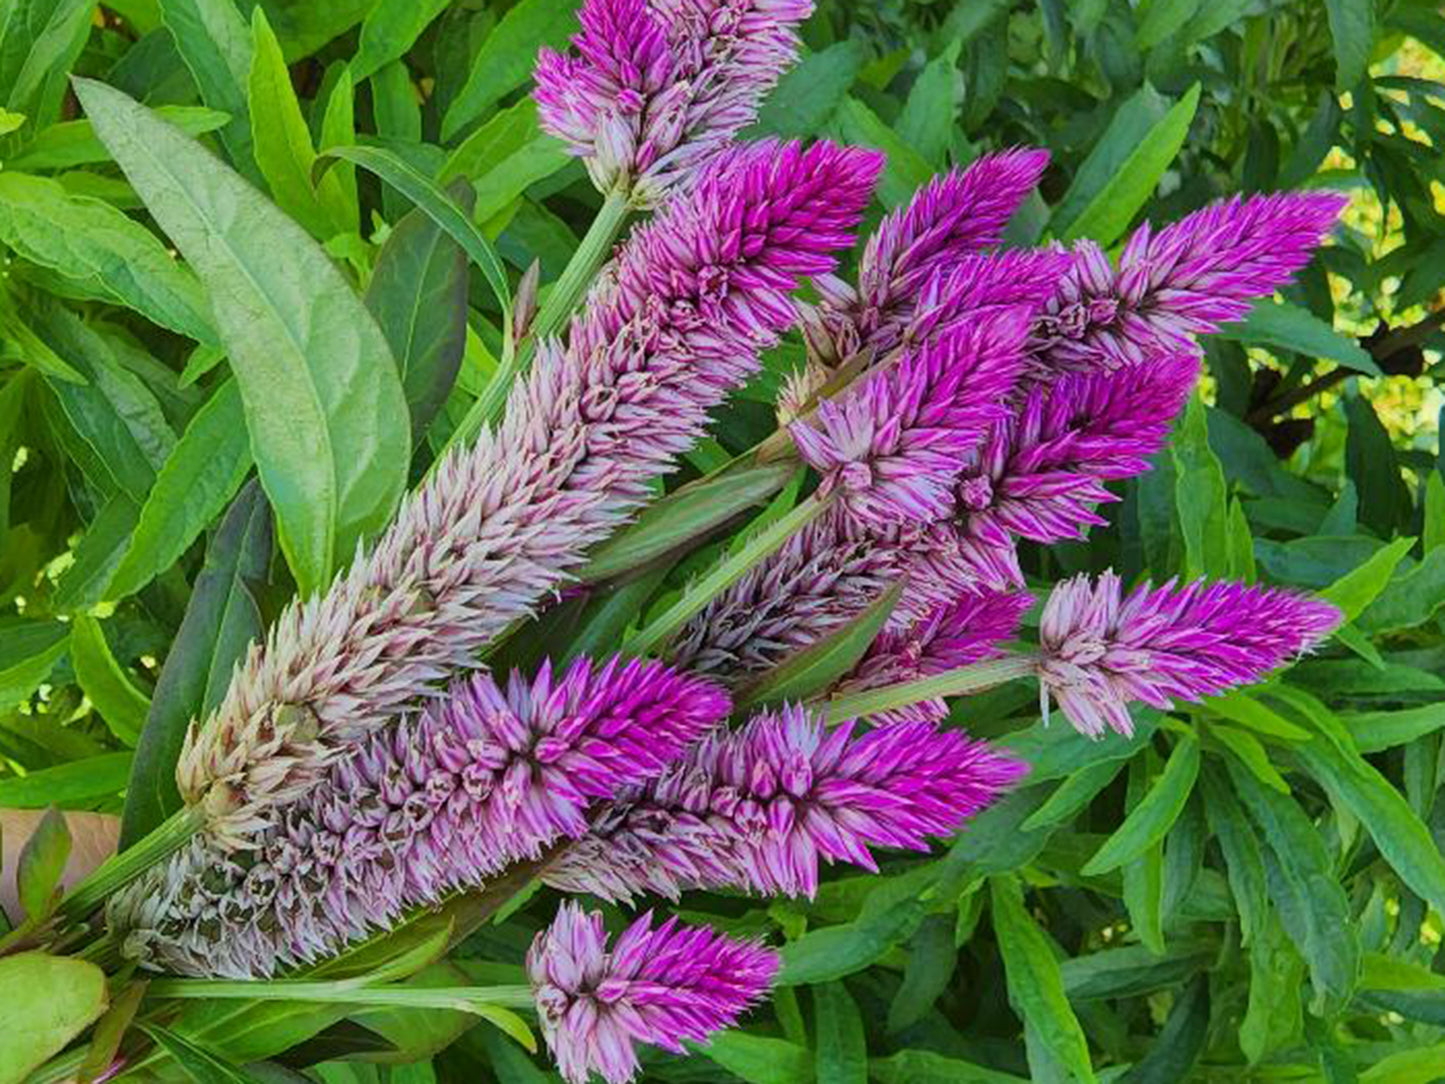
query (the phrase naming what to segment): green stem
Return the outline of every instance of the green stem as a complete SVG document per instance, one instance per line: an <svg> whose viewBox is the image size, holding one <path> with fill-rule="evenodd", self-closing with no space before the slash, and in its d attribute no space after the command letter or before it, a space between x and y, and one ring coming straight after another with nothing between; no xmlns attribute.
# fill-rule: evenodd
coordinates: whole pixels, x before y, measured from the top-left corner
<svg viewBox="0 0 1445 1084"><path fill-rule="evenodd" d="M526 370L539 341L559 331L579 302L608 255L630 212L629 195L624 191L614 191L608 195L579 246L552 287L525 340L506 351L500 365L447 442L448 447L456 443L469 443L500 417L516 377ZM511 328L504 328L504 333L510 336Z"/></svg>
<svg viewBox="0 0 1445 1084"><path fill-rule="evenodd" d="M822 706L829 724L895 709L928 700L975 693L1034 673L1039 659L1031 654L1020 654L954 669L932 676L843 696L826 702Z"/></svg>
<svg viewBox="0 0 1445 1084"><path fill-rule="evenodd" d="M133 846L111 857L71 890L59 905L59 914L70 919L78 919L97 907L112 893L132 881L146 870L178 850L204 826L204 817L200 807L188 806L178 811Z"/></svg>
<svg viewBox="0 0 1445 1084"><path fill-rule="evenodd" d="M474 1006L530 1007L534 1003L532 989L526 986L465 987L366 986L357 981L315 982L302 980L240 981L193 979L157 979L149 983L147 997L187 1000L239 999L251 1001L304 1001L338 1003L362 1006L381 1006L475 1011Z"/></svg>
<svg viewBox="0 0 1445 1084"><path fill-rule="evenodd" d="M742 548L720 561L703 576L689 584L680 598L659 617L644 627L625 644L627 652L637 656L654 653L692 617L741 577L784 544L791 536L822 513L829 503L815 494L747 541Z"/></svg>

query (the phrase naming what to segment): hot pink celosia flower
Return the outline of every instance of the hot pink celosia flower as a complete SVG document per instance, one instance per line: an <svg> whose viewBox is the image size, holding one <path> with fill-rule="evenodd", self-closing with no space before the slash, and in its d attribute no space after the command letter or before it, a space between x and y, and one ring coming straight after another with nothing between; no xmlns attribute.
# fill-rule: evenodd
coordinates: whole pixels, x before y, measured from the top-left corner
<svg viewBox="0 0 1445 1084"><path fill-rule="evenodd" d="M1050 694L1078 731L1100 737L1108 728L1125 735L1133 733L1128 704L1135 699L1165 711L1177 700L1193 701L1262 679L1270 671L1314 646L1340 624L1341 614L1326 601L1284 590L1225 582L1139 587L1125 597L1118 576L1109 571L1093 583L1084 575L1056 585L1044 609L1040 629L1042 657L1038 667L1042 708L1046 719Z"/></svg>
<svg viewBox="0 0 1445 1084"><path fill-rule="evenodd" d="M731 887L768 894L811 895L817 890L820 861L845 862L876 870L869 846L926 850L929 836L949 836L1024 774L1027 767L956 731L942 731L923 721L894 722L857 735L851 722L828 730L820 718L797 706L755 716L741 731L716 731L654 782L619 800L599 816L591 834L572 846L543 875L549 883L566 890L591 892L607 899L625 899L646 891L672 896L693 887Z"/></svg>
<svg viewBox="0 0 1445 1084"><path fill-rule="evenodd" d="M1147 224L1135 231L1122 252L1117 270L1097 244L1082 241L1073 249L1074 263L1035 329L1033 348L1036 373L1045 380L1061 370L1109 367L1134 363L1155 354L1198 351L1194 337L1246 316L1254 300L1269 295L1306 264L1347 201L1335 193L1292 193L1233 199L1208 206L1155 233Z"/></svg>
<svg viewBox="0 0 1445 1084"><path fill-rule="evenodd" d="M292 803L249 852L228 855L203 836L129 890L110 908L111 928L128 939L127 949L153 965L188 974L258 976L334 953L350 941L388 927L410 908L438 902L456 889L473 889L514 862L538 858L557 840L585 835L592 805L655 777L729 714L730 700L718 687L650 661L611 662L598 668L583 658L555 677L547 664L530 682L515 673L504 687L485 674L457 683L447 700L432 704L418 717L371 736L333 765L302 800Z"/></svg>
<svg viewBox="0 0 1445 1084"><path fill-rule="evenodd" d="M550 927L536 936L525 961L546 1042L568 1084L586 1084L594 1071L611 1084L625 1084L639 1072L635 1044L655 1045L677 1054L687 1053L682 1042L705 1042L711 1034L728 1027L765 996L780 963L777 954L757 943L729 938L705 927L680 927L673 918L652 929L650 912L640 917L609 948L601 913L584 913L576 904L564 903Z"/></svg>
<svg viewBox="0 0 1445 1084"><path fill-rule="evenodd" d="M608 535L652 495L649 486L705 430L709 411L756 370L759 353L775 343L797 315L787 294L803 276L827 271L850 237L881 166L880 155L820 143L811 147L763 142L720 155L689 190L635 232L571 329L568 345L543 343L531 371L514 386L502 425L444 459L402 506L392 527L323 595L288 606L276 620L264 646L254 646L208 725L193 729L177 770L181 794L191 803L210 800L213 829L236 845L266 826L266 808L306 795L333 758L424 700L440 695L451 676L477 668L480 650L504 629L526 617L584 561L588 547Z"/></svg>
<svg viewBox="0 0 1445 1084"><path fill-rule="evenodd" d="M796 57L798 41L794 28L812 13L812 0L586 0L579 14L581 32L572 39L575 56L542 49L534 74L540 126L566 143L572 153L583 158L595 185L604 192L623 187L638 206L653 206L672 187L704 164L756 118L759 104Z"/></svg>
<svg viewBox="0 0 1445 1084"><path fill-rule="evenodd" d="M867 377L839 399L823 402L812 419L795 422L789 430L803 459L822 474L821 494L837 491L839 505L866 526L881 529L911 523L926 524L949 515L954 507L954 481L959 469L985 436L990 425L1006 416L1006 400L1023 366L1022 346L1029 327L1029 310L1015 307L995 310L954 328Z"/></svg>

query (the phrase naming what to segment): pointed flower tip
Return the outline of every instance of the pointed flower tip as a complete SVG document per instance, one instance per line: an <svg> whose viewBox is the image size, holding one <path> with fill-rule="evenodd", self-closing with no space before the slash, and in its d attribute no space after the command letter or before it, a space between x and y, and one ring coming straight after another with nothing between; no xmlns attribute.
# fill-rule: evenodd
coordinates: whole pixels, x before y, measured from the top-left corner
<svg viewBox="0 0 1445 1084"><path fill-rule="evenodd" d="M1041 685L1080 732L1099 736L1109 729L1127 735L1133 731L1128 706L1134 700L1168 711L1176 700L1193 701L1258 681L1273 670L1312 649L1339 624L1342 614L1327 601L1286 590L1233 583L1199 581L1180 587L1171 582L1157 588L1144 584L1125 596L1118 575L1108 571L1092 584L1086 575L1059 583L1045 606L1039 629L1043 658L1038 668Z"/></svg>
<svg viewBox="0 0 1445 1084"><path fill-rule="evenodd" d="M644 914L619 936L610 950L601 912L585 913L576 903L563 903L552 925L536 937L525 961L545 1038L568 1084L585 1084L595 1071L610 1084L625 1084L639 1073L636 1045L647 1044L682 1054L684 1041L700 1042L732 1024L765 996L781 963L777 954L758 943L730 938L704 927L684 928L671 919L654 928L650 914Z"/></svg>

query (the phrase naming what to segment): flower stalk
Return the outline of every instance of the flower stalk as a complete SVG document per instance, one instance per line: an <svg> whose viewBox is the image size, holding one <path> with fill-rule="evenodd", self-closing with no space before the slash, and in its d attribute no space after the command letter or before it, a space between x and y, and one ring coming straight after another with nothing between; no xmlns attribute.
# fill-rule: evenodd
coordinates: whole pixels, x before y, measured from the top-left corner
<svg viewBox="0 0 1445 1084"><path fill-rule="evenodd" d="M825 702L821 708L829 724L835 724L858 717L874 715L941 698L971 694L1036 674L1040 659L1032 654L1017 654L950 670L943 673L901 683L844 695Z"/></svg>

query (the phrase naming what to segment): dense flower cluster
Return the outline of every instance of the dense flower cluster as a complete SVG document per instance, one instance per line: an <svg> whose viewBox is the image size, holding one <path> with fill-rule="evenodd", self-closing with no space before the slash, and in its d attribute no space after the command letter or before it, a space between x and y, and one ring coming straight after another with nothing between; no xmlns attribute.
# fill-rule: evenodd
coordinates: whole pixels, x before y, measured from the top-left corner
<svg viewBox="0 0 1445 1084"><path fill-rule="evenodd" d="M1338 626L1342 615L1328 602L1287 591L1225 582L1140 587L1125 596L1118 576L1108 571L1094 583L1083 575L1057 585L1044 610L1039 633L1043 654L1038 668L1042 711L1047 718L1050 694L1078 730L1096 736L1110 729L1126 735L1133 733L1127 704L1136 700L1167 711L1176 699L1192 701L1262 679L1269 672L1315 645Z"/></svg>
<svg viewBox="0 0 1445 1084"><path fill-rule="evenodd" d="M583 158L594 184L603 191L625 190L637 206L653 206L672 188L728 146L732 137L756 118L760 102L796 58L798 41L794 28L812 13L812 0L587 0L579 13L581 32L572 39L575 56L542 49L534 72L539 120L543 129L565 142L572 153Z"/></svg>

